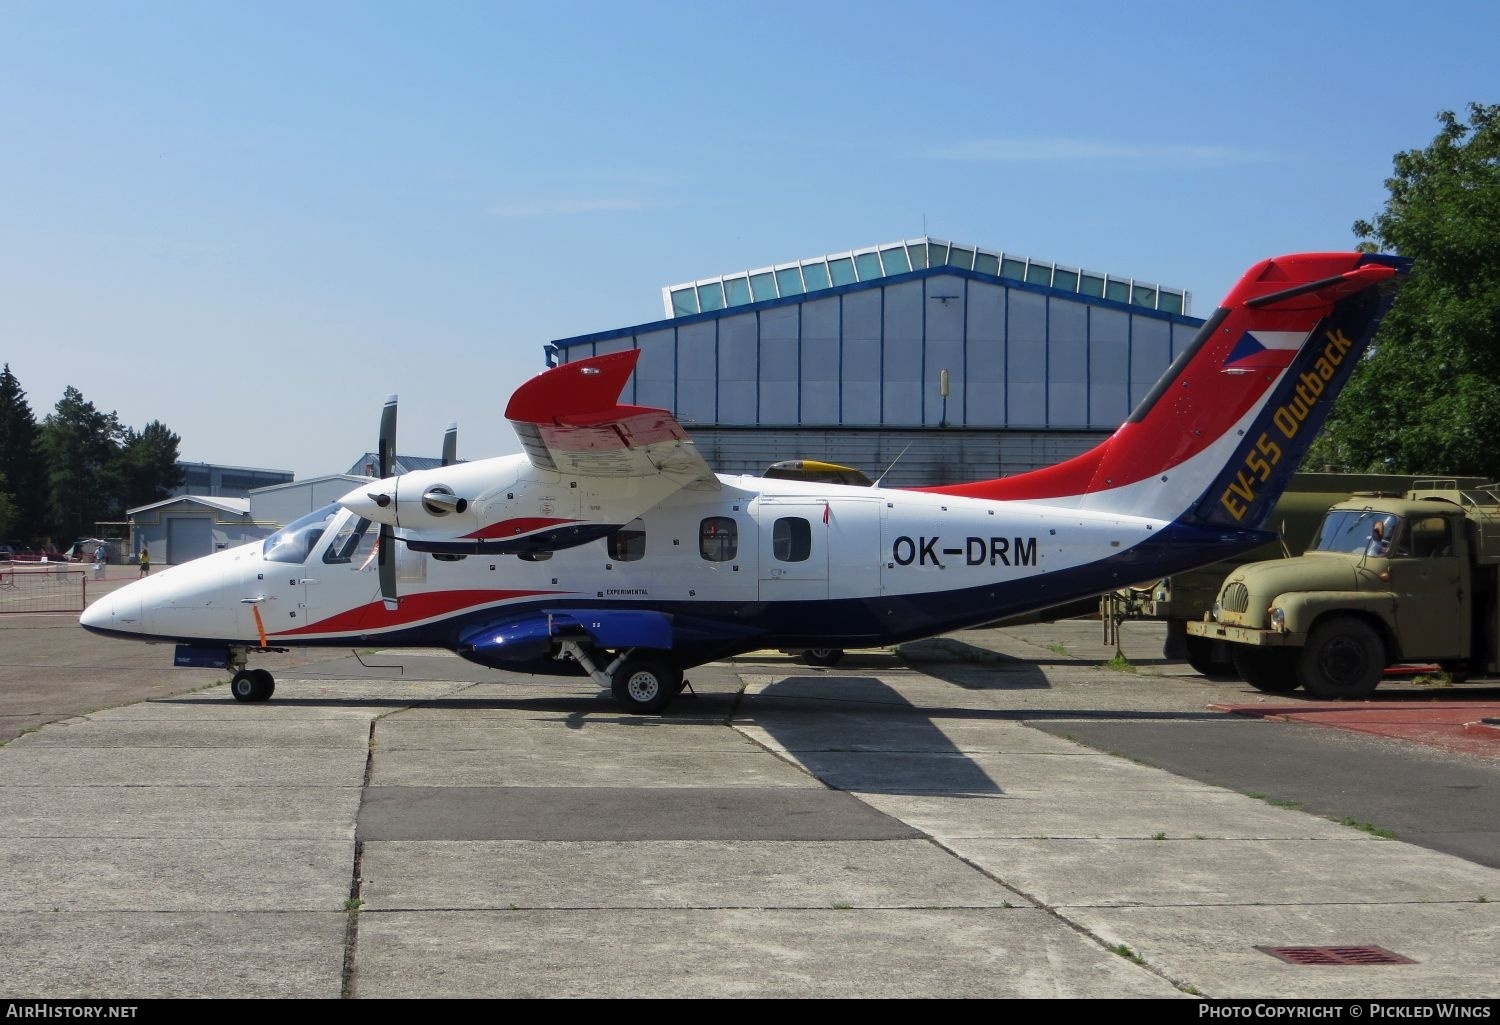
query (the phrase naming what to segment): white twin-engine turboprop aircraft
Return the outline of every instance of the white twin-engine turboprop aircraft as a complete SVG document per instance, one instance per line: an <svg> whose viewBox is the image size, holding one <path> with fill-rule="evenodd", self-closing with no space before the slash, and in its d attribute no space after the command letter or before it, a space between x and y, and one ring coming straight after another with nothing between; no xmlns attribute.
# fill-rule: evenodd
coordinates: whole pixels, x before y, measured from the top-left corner
<svg viewBox="0 0 1500 1025"><path fill-rule="evenodd" d="M526 454L456 464L392 477L396 406L388 400L380 435L381 476L258 543L202 558L124 587L89 606L81 624L103 634L178 643L177 664L233 668L231 691L239 701L267 700L275 685L267 670L247 668L248 654L300 645L444 647L484 666L538 673L589 674L630 712L658 712L681 690L684 669L750 650L872 647L925 637L1081 599L1118 586L1206 564L1266 544L1265 520L1406 275L1409 262L1380 254L1287 255L1253 266L1125 424L1094 450L1051 467L1001 479L916 490L714 475L670 411L618 404L639 352L620 352L554 367L520 387L507 407Z"/></svg>

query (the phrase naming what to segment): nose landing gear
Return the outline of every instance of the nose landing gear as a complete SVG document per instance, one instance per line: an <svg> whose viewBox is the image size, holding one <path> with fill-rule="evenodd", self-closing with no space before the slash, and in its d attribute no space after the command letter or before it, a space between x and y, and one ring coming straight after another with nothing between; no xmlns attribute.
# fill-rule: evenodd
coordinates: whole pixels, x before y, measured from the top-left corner
<svg viewBox="0 0 1500 1025"><path fill-rule="evenodd" d="M232 676L230 686L231 692L235 699L242 702L260 702L268 700L274 692L274 679L271 673L264 669L241 669Z"/></svg>

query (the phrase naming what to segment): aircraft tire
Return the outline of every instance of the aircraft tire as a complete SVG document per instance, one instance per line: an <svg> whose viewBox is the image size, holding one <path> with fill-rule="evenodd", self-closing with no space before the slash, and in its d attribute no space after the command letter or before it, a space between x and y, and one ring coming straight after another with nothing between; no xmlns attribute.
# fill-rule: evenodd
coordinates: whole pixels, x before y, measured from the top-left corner
<svg viewBox="0 0 1500 1025"><path fill-rule="evenodd" d="M1297 671L1297 652L1293 650L1277 649L1267 650L1232 644L1232 656L1234 668L1242 680L1264 693L1289 693L1297 689L1299 682Z"/></svg>
<svg viewBox="0 0 1500 1025"><path fill-rule="evenodd" d="M681 690L682 672L663 660L649 657L627 659L615 672L612 679L612 694L618 705L626 711L638 714L648 714L661 711Z"/></svg>
<svg viewBox="0 0 1500 1025"><path fill-rule="evenodd" d="M805 664L822 667L831 667L837 664L842 658L845 650L836 648L811 648L803 651L800 658Z"/></svg>
<svg viewBox="0 0 1500 1025"><path fill-rule="evenodd" d="M268 700L274 692L274 677L265 669L244 669L235 673L231 681L231 692L235 699L242 702L260 702Z"/></svg>
<svg viewBox="0 0 1500 1025"><path fill-rule="evenodd" d="M1367 622L1351 616L1337 616L1319 623L1312 631L1298 661L1297 676L1305 690L1314 697L1329 700L1365 698L1378 687L1387 661L1384 645L1379 635Z"/></svg>

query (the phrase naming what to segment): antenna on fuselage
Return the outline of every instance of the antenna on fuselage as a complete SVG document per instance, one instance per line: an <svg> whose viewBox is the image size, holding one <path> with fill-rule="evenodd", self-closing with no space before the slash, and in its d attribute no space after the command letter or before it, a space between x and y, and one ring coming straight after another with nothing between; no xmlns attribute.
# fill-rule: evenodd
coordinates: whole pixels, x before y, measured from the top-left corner
<svg viewBox="0 0 1500 1025"><path fill-rule="evenodd" d="M873 487L880 487L885 478L915 442L913 441L907 444L898 455L887 467L874 482Z"/></svg>

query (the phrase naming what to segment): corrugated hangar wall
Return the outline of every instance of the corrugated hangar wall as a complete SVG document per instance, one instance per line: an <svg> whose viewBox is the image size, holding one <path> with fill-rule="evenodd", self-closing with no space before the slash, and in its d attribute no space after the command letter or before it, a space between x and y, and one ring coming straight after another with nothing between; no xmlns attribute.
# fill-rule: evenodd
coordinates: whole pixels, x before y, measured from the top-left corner
<svg viewBox="0 0 1500 1025"><path fill-rule="evenodd" d="M952 268L935 268L727 310L700 314L553 343L562 362L638 347L642 354L625 401L673 409L719 472L757 472L776 459L821 458L856 466L875 477L911 442L889 484L915 484L980 479L1046 465L1086 449L1123 421L1203 323L1195 318ZM939 387L943 369L951 379L946 403Z"/></svg>

